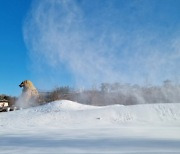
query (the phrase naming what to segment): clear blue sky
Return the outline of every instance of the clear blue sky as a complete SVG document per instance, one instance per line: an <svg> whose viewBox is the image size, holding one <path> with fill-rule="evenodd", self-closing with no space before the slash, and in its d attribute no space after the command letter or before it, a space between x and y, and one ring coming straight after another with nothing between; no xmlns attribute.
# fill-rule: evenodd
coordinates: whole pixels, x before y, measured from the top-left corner
<svg viewBox="0 0 180 154"><path fill-rule="evenodd" d="M0 56L0 68L1 72L0 79L0 93L3 94L15 95L19 95L21 91L18 86L19 83L23 80L27 78L30 78L30 72L27 65L29 62L27 54L28 54L23 39L22 28L23 22L25 18L31 2L30 0L1 0L0 3Z"/></svg>
<svg viewBox="0 0 180 154"><path fill-rule="evenodd" d="M0 94L16 95L20 95L21 90L18 86L20 82L26 79L32 80L39 89L50 89L60 85L67 85L74 86L77 79L82 87L88 82L92 82L89 84L99 83L100 79L106 82L108 78L112 78L111 82L119 80L123 82L141 83L143 79L155 80L159 78L156 83L168 78L172 79L179 78L180 56L180 0L96 0L80 0L67 2L70 4L74 2L72 5L61 4L56 1L46 0L35 1L31 10L31 0L0 0L0 51L1 55L0 64L1 73L0 80ZM27 34L28 41L24 39L23 33L24 23L26 23L25 29L30 31ZM29 11L34 14L25 21ZM82 48L77 47L78 43ZM90 54L94 50L98 51ZM43 86L45 82L48 86ZM143 75L142 79L138 77ZM56 26L60 27L59 31Z"/></svg>

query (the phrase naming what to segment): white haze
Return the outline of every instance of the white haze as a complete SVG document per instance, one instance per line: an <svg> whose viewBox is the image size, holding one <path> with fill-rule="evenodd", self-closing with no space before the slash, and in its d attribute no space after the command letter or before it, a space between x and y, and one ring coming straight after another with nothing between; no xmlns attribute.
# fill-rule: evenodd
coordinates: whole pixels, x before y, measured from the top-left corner
<svg viewBox="0 0 180 154"><path fill-rule="evenodd" d="M180 60L180 40L178 36L179 33L178 28L176 32L172 31L173 27L166 28L162 26L160 32L157 27L153 27L153 22L145 24L139 24L138 20L145 19L153 12L155 7L153 3L145 1L132 1L120 8L116 7L117 1L92 1L88 0L84 1L68 0L40 0L34 2L24 24L24 38L27 45L32 62L32 67L36 75L39 74L43 76L43 78L50 82L56 75L61 81L62 74L68 73L74 77L77 84L90 85L95 83L120 81L121 82L139 83L141 84L146 80L152 83L158 83L166 79L178 79L179 75L177 69L180 65L179 58ZM134 6L135 10L131 10Z"/></svg>
<svg viewBox="0 0 180 154"><path fill-rule="evenodd" d="M15 106L19 108L27 108L35 106L37 106L37 105L36 101L32 99L28 99L27 96L27 94L21 94L18 98L15 103Z"/></svg>

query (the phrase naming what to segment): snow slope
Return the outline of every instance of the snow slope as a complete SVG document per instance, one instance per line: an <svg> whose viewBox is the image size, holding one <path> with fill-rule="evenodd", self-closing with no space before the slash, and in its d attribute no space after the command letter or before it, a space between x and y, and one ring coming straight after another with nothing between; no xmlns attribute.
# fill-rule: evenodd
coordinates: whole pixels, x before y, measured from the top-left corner
<svg viewBox="0 0 180 154"><path fill-rule="evenodd" d="M37 107L6 113L0 113L0 153L80 153L149 153L180 153L180 104L149 104L129 106L117 105L99 107L84 105L70 101L65 100L61 101L58 101Z"/></svg>

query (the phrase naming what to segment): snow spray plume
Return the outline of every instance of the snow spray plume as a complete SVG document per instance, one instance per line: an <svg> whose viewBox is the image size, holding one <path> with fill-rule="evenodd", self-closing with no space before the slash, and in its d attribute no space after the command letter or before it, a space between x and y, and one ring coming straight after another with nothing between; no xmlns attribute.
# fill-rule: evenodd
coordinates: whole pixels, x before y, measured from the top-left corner
<svg viewBox="0 0 180 154"><path fill-rule="evenodd" d="M177 34L179 33L175 26L164 27L156 28L160 26L159 23L155 23L164 12L159 11L154 18L149 17L154 12L156 7L152 1L121 1L115 0L111 1L107 0L103 1L94 1L88 0L84 1L68 0L40 0L34 2L24 24L24 38L29 50L30 56L33 63L32 67L40 74L44 73L43 78L54 77L59 75L58 72L68 72L75 78L77 85L91 85L95 83L107 82L111 82L119 81L123 83L135 83L140 84L144 83L145 79L153 83L158 83L168 78L172 79L180 76L176 70L180 65L180 49L179 45L180 40ZM176 33L171 30L176 28ZM142 24L138 21L143 21L143 24ZM59 76L59 80L61 80L61 76Z"/></svg>
<svg viewBox="0 0 180 154"><path fill-rule="evenodd" d="M15 103L15 106L22 108L27 108L35 106L37 106L37 104L36 100L31 99L27 100L27 96L25 95L21 95L17 100Z"/></svg>

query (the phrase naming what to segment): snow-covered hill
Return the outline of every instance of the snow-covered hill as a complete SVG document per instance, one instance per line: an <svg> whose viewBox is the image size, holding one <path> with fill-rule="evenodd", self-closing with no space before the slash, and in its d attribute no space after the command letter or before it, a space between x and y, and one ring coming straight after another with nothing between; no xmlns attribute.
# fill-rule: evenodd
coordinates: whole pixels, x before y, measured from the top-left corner
<svg viewBox="0 0 180 154"><path fill-rule="evenodd" d="M96 153L105 152L110 153L114 152L119 153L142 153L167 152L171 153L176 152L180 152L180 104L147 104L130 106L116 105L99 107L84 105L70 101L64 100L54 102L44 105L7 113L0 113L0 134L1 138L0 143L0 153L16 153L23 152L37 153L59 153L60 151L63 153L91 153L98 152ZM47 149L43 152L41 152L42 148Z"/></svg>
<svg viewBox="0 0 180 154"><path fill-rule="evenodd" d="M80 104L75 102L63 100L64 101L58 101L50 103L45 105L8 113L1 113L0 118L1 123L1 127L6 127L4 128L13 127L20 128L29 127L29 125L36 127L43 127L48 126L53 127L59 127L61 128L73 125L73 127L88 128L100 126L100 127L104 127L104 125L111 126L115 125L132 124L143 124L147 125L158 124L167 124L180 125L180 104L147 104L130 106L116 105L102 107L98 107Z"/></svg>

